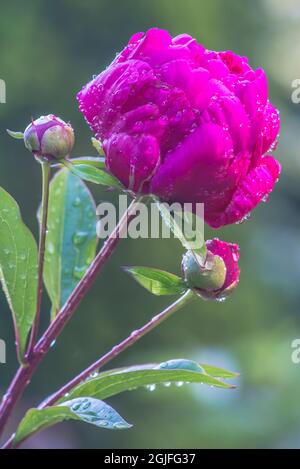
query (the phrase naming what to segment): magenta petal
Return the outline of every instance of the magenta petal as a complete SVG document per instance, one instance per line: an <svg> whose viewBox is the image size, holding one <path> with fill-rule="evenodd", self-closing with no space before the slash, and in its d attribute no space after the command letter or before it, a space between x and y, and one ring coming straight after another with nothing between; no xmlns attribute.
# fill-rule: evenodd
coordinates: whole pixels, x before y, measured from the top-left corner
<svg viewBox="0 0 300 469"><path fill-rule="evenodd" d="M239 222L255 208L260 201L272 191L275 183L279 176L281 168L279 163L273 157L264 157L258 166L251 170L247 175L240 183L234 194L230 203L222 213L216 214L209 214L206 216L206 220L211 227L218 228L224 225Z"/></svg>
<svg viewBox="0 0 300 469"><path fill-rule="evenodd" d="M226 173L222 174L224 169L229 163L229 160L232 149L232 143L230 138L226 132L219 126L215 124L203 124L184 140L182 144L177 147L175 151L169 154L151 181L150 191L158 195L164 200L170 200L182 202L205 202L205 197L206 191L215 189L216 185L216 181L211 178L219 172L219 183L226 177Z"/></svg>
<svg viewBox="0 0 300 469"><path fill-rule="evenodd" d="M206 246L209 251L215 255L217 255L222 258L225 264L226 268L226 275L224 284L221 290L223 291L229 287L238 283L239 279L240 272L238 264L239 258L239 246L235 244L227 243L216 238L206 242Z"/></svg>
<svg viewBox="0 0 300 469"><path fill-rule="evenodd" d="M107 157L106 162L108 168L126 187L135 192L140 192L145 184L153 175L159 163L159 147L156 139L150 135L145 134L133 136L123 133L119 133L104 141L103 147Z"/></svg>
<svg viewBox="0 0 300 469"><path fill-rule="evenodd" d="M175 86L183 90L193 106L200 110L207 106L212 92L209 82L209 72L202 68L193 69L187 60L177 59L179 60L174 60L163 65L161 69L162 77L166 83L172 86Z"/></svg>
<svg viewBox="0 0 300 469"><path fill-rule="evenodd" d="M262 136L263 140L262 147L262 154L270 150L274 150L273 146L276 146L276 140L278 136L280 128L280 124L279 113L277 109L270 103L267 103L264 114L264 118L262 128Z"/></svg>
<svg viewBox="0 0 300 469"><path fill-rule="evenodd" d="M219 53L219 56L224 63L225 63L228 68L229 71L234 74L240 74L244 73L248 70L250 69L247 59L244 57L239 56L233 52L231 51L225 51Z"/></svg>
<svg viewBox="0 0 300 469"><path fill-rule="evenodd" d="M231 96L222 96L217 100L212 101L208 109L209 114L214 121L220 125L225 127L227 126L234 143L234 149L237 154L243 151L251 151L250 126L249 119L244 108L238 99Z"/></svg>

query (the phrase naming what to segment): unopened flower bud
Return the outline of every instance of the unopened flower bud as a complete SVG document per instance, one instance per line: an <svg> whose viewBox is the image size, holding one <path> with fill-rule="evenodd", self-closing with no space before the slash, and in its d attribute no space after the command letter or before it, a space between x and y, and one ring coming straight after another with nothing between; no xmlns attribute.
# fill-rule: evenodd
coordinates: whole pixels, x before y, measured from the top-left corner
<svg viewBox="0 0 300 469"><path fill-rule="evenodd" d="M74 145L74 132L70 124L68 124L59 118L53 115L49 115L47 116L42 116L36 120L35 120L25 129L24 136L24 141L26 148L39 158L44 158L50 160L54 159L59 160L67 157L70 153Z"/></svg>
<svg viewBox="0 0 300 469"><path fill-rule="evenodd" d="M183 275L188 286L202 297L206 299L223 300L234 290L238 283L239 279L239 269L238 265L239 255L239 248L237 245L224 242L217 239L206 242L207 254L203 267L199 262L192 251L188 251L183 258L182 265Z"/></svg>

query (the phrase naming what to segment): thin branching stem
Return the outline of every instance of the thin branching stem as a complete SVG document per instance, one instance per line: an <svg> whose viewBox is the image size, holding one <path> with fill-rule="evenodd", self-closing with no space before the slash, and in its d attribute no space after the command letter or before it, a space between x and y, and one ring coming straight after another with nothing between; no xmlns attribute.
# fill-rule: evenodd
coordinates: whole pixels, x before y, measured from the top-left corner
<svg viewBox="0 0 300 469"><path fill-rule="evenodd" d="M51 345L58 337L75 312L81 301L88 292L102 269L116 249L124 234L131 219L135 217L136 213L136 208L140 202L141 198L136 198L131 204L95 258L87 270L84 276L77 285L66 302L57 315L34 347L31 353L27 358L27 366L21 366L17 372L11 384L3 397L0 407L0 437L16 404L31 380L31 379L37 368L51 347Z"/></svg>
<svg viewBox="0 0 300 469"><path fill-rule="evenodd" d="M28 347L27 358L29 357L33 350L38 336L40 322L42 298L43 292L43 274L45 253L45 249L47 229L48 208L49 202L49 193L50 181L51 167L49 161L41 161L42 173L42 197L40 219L39 245L38 258L38 275L37 298L36 314L32 329Z"/></svg>

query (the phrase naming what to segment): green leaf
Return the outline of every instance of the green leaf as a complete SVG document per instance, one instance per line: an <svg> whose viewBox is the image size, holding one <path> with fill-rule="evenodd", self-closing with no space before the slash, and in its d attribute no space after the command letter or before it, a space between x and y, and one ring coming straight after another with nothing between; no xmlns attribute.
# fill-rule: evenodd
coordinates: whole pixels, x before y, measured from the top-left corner
<svg viewBox="0 0 300 469"><path fill-rule="evenodd" d="M52 303L52 311L54 316L68 298L86 271L95 256L97 243L96 228L96 207L92 195L84 183L65 168L57 173L51 182L48 213L48 231L46 239L46 245L44 275L45 284Z"/></svg>
<svg viewBox="0 0 300 469"><path fill-rule="evenodd" d="M239 373L233 372L217 367L210 365L205 364L201 364L202 368L206 371L205 372L212 376L219 378L226 379L233 379L239 377L240 375Z"/></svg>
<svg viewBox="0 0 300 469"><path fill-rule="evenodd" d="M73 165L68 161L68 162L65 161L64 163L71 172L76 175L82 179L93 183L98 184L105 186L118 188L118 189L122 188L121 183L113 176L107 172L90 165L85 164Z"/></svg>
<svg viewBox="0 0 300 469"><path fill-rule="evenodd" d="M93 166L100 169L105 167L105 158L103 157L86 156L82 156L80 157L72 158L68 160L71 164L76 165L88 165ZM66 166L62 163L60 162L56 162L52 164L52 167L61 167Z"/></svg>
<svg viewBox="0 0 300 469"><path fill-rule="evenodd" d="M95 167L101 169L101 168L105 168L105 158L103 157L98 157L87 156L83 157L73 158L70 160L73 165L86 165Z"/></svg>
<svg viewBox="0 0 300 469"><path fill-rule="evenodd" d="M20 361L23 361L27 338L35 316L37 300L37 292L38 252L36 243L33 236L22 220L19 207L15 200L2 188L0 188L0 279L11 310L13 314L16 338L18 356Z"/></svg>
<svg viewBox="0 0 300 469"><path fill-rule="evenodd" d="M165 295L180 295L186 292L188 288L180 277L168 272L153 268L143 267L126 267L125 270L131 275L132 275L137 282L153 294L158 296Z"/></svg>
<svg viewBox="0 0 300 469"><path fill-rule="evenodd" d="M97 154L103 155L103 149L102 145L100 141L93 137L92 136L91 141L93 146L96 150L99 153Z"/></svg>
<svg viewBox="0 0 300 469"><path fill-rule="evenodd" d="M158 364L149 364L111 370L106 372L94 375L86 381L78 385L69 392L68 399L82 397L86 395L100 399L105 399L120 393L141 387L167 383L168 385L171 383L202 383L211 386L228 389L236 388L233 385L226 383L211 375L207 374L203 367L192 360L179 359L177 360L172 360ZM62 402L67 399L63 398L58 402Z"/></svg>
<svg viewBox="0 0 300 469"><path fill-rule="evenodd" d="M127 429L131 427L114 409L102 401L88 397L81 397L83 398L69 400L60 405L42 409L31 409L28 411L18 427L13 443L18 444L31 435L41 430L65 420L79 420L96 426L105 429L114 430Z"/></svg>
<svg viewBox="0 0 300 469"><path fill-rule="evenodd" d="M204 266L206 257L206 247L204 237L203 219L193 212L185 210L175 211L174 215L171 214L167 204L161 202L156 196L152 196L153 200L155 201L162 218L166 225L171 231L175 237L179 239L185 249L193 251L196 259L200 266Z"/></svg>
<svg viewBox="0 0 300 469"><path fill-rule="evenodd" d="M24 137L24 136L23 132L12 131L8 129L7 128L7 132L12 138L17 139L23 139Z"/></svg>

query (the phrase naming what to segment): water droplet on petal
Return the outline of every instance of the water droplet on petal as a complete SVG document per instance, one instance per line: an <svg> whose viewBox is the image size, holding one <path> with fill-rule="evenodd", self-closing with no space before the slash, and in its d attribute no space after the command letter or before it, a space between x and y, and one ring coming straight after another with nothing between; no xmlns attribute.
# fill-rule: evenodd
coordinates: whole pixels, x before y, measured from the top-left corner
<svg viewBox="0 0 300 469"><path fill-rule="evenodd" d="M71 407L72 411L76 412L77 411L80 409L81 405L81 403L77 403L75 404Z"/></svg>
<svg viewBox="0 0 300 469"><path fill-rule="evenodd" d="M241 224L245 222L250 219L251 215L251 213L249 213L245 215L242 219L235 223L237 224Z"/></svg>

